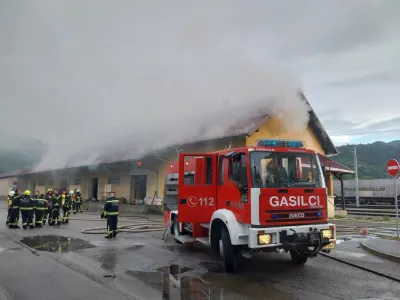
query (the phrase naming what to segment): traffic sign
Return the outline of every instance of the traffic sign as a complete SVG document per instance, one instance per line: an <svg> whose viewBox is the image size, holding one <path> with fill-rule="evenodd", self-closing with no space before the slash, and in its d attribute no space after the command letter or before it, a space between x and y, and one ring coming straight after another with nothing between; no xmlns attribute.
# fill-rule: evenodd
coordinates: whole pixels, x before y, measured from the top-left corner
<svg viewBox="0 0 400 300"><path fill-rule="evenodd" d="M390 176L395 177L399 173L400 165L398 161L394 159L392 159L388 161L387 166L387 171Z"/></svg>

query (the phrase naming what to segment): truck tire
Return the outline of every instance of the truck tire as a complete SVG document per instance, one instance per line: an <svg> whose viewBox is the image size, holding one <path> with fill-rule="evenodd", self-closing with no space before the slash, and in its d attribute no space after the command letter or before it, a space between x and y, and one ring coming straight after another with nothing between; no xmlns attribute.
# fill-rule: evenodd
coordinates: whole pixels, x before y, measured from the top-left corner
<svg viewBox="0 0 400 300"><path fill-rule="evenodd" d="M236 252L234 247L231 243L231 241L228 230L224 225L221 230L221 238L219 248L220 246L220 253L223 260L226 272L231 273L236 272L237 268L237 259Z"/></svg>
<svg viewBox="0 0 400 300"><path fill-rule="evenodd" d="M293 250L290 250L290 252L291 258L293 263L298 264L304 264L306 263L308 259L307 255L301 254Z"/></svg>

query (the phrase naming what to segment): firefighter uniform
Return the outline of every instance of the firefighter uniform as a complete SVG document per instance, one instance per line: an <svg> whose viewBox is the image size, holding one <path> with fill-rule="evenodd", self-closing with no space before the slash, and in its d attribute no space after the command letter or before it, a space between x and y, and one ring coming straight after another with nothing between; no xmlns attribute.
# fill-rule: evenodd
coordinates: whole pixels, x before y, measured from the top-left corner
<svg viewBox="0 0 400 300"><path fill-rule="evenodd" d="M76 190L75 193L75 212L73 213L82 212L82 196L80 192L80 190Z"/></svg>
<svg viewBox="0 0 400 300"><path fill-rule="evenodd" d="M62 223L69 223L69 217L72 205L72 201L74 192L72 191L70 191L68 195L66 195L62 208L63 208L63 216Z"/></svg>
<svg viewBox="0 0 400 300"><path fill-rule="evenodd" d="M19 206L19 202L21 195L19 195L19 191L18 188L15 192L14 196L12 198L12 206L10 218L9 223L9 228L20 228L18 225L19 221L19 217L20 211Z"/></svg>
<svg viewBox="0 0 400 300"><path fill-rule="evenodd" d="M27 227L34 228L33 218L34 214L34 208L35 204L33 199L31 197L31 193L28 189L24 192L24 196L20 197L19 203L19 207L21 212L22 220L22 225L24 229L27 229Z"/></svg>
<svg viewBox="0 0 400 300"><path fill-rule="evenodd" d="M38 227L42 227L44 222L43 220L45 212L47 208L47 200L46 200L44 195L42 194L40 195L34 199L35 203L35 226Z"/></svg>
<svg viewBox="0 0 400 300"><path fill-rule="evenodd" d="M61 224L60 210L61 208L61 195L58 195L58 193L54 193L51 200L52 204L51 211L51 220L49 220L49 225L55 225L60 226Z"/></svg>
<svg viewBox="0 0 400 300"><path fill-rule="evenodd" d="M107 233L106 238L109 238L116 237L118 230L117 228L118 218L119 200L113 196L107 200L104 206L104 211L101 216L101 218L106 218L107 220Z"/></svg>
<svg viewBox="0 0 400 300"><path fill-rule="evenodd" d="M13 197L15 193L14 191L10 191L8 195L7 206L8 204L8 210L6 224L7 225L9 224L12 210L12 207Z"/></svg>
<svg viewBox="0 0 400 300"><path fill-rule="evenodd" d="M47 204L47 206L44 212L43 221L43 225L47 224L46 223L46 220L48 220L49 225L50 223L51 218L52 204L52 200L53 190L51 189L49 189L45 197Z"/></svg>

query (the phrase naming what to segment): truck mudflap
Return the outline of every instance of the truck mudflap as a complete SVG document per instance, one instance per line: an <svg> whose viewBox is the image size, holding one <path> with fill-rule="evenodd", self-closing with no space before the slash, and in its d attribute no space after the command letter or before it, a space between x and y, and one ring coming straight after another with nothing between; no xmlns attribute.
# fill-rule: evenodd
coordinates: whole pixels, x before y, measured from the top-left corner
<svg viewBox="0 0 400 300"><path fill-rule="evenodd" d="M310 227L310 231L306 233L297 233L294 229L289 229L294 233L289 235L288 235L287 231L282 231L280 234L280 239L282 244L282 248L286 251L294 251L302 255L306 255L311 258L317 256L318 252L322 250L326 246L330 244L329 239L324 239L322 233L317 228L311 229Z"/></svg>

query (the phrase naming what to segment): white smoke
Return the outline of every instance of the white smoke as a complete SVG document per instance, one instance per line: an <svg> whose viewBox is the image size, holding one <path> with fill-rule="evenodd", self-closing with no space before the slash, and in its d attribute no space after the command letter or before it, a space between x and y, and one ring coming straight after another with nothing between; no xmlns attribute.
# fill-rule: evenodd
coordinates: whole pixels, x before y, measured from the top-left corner
<svg viewBox="0 0 400 300"><path fill-rule="evenodd" d="M91 8L88 1L78 5L66 4L61 7L54 2L37 2L26 9L10 4L2 21L1 31L14 36L12 41L3 46L0 64L9 67L0 73L0 92L5 121L14 124L13 131L39 139L48 145L47 153L37 170L94 163L105 154L113 161L113 153L125 153L125 157L135 158L151 150L195 140L203 133L202 138L210 138L222 135L236 121L264 114L272 114L285 121L287 131L304 131L308 122L308 105L297 96L301 85L296 79L263 57L259 58L248 51L251 42L240 31L234 32L227 24L233 20L221 21L214 11L199 10L187 8L186 14L165 5L156 6L128 3L124 7L99 1ZM15 122L15 112L19 118Z"/></svg>

